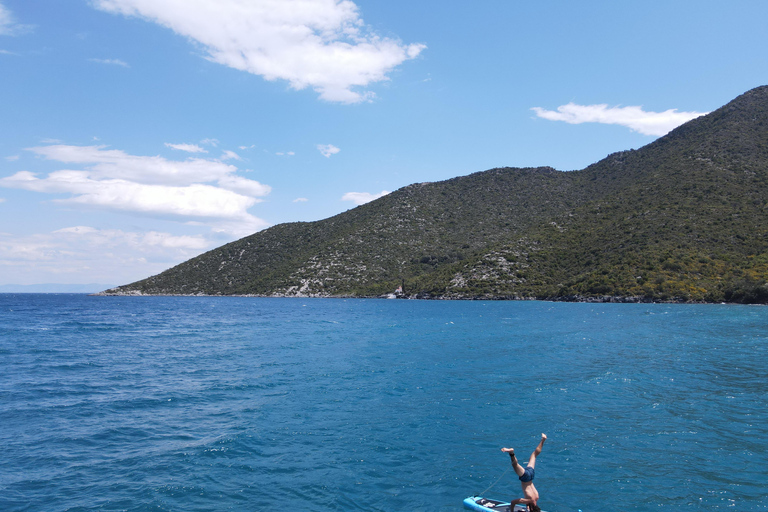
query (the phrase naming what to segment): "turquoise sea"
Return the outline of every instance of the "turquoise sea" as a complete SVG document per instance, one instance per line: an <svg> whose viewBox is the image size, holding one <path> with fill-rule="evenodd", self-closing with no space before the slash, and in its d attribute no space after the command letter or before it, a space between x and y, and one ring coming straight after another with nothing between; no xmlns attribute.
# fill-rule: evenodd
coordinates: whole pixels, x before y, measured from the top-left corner
<svg viewBox="0 0 768 512"><path fill-rule="evenodd" d="M503 500L520 496L520 485L499 448L512 445L525 460L544 431L549 438L537 463L536 482L543 509L552 512L733 510L768 511L768 308L730 305L610 304L378 300L156 297L95 297L84 295L0 294L0 511L285 511L462 511L462 499L492 487L485 495Z"/></svg>

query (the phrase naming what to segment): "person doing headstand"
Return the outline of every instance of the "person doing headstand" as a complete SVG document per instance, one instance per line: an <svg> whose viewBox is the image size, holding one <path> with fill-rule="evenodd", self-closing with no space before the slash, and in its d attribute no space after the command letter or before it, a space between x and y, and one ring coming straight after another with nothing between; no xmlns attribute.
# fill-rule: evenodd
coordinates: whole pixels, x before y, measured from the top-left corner
<svg viewBox="0 0 768 512"><path fill-rule="evenodd" d="M530 457L527 466L524 468L518 463L513 448L502 448L501 451L509 454L512 465L521 482L523 492L525 497L516 499L511 502L511 508L516 504L526 504L530 512L541 512L537 504L539 498L539 494L532 482L535 475L535 464L537 456L542 452L543 445L548 436L542 433L540 442Z"/></svg>

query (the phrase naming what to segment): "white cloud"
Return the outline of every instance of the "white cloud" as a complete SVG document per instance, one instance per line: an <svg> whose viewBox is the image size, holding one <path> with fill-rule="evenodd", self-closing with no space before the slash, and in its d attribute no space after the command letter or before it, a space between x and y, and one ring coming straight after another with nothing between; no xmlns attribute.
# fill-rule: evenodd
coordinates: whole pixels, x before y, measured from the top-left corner
<svg viewBox="0 0 768 512"><path fill-rule="evenodd" d="M68 164L86 164L85 169L66 169L53 172L42 178L26 170L0 180L0 186L16 188L50 194L68 194L69 197L54 199L55 202L75 206L133 213L188 222L193 221L204 223L214 230L243 236L268 226L266 222L251 215L247 210L271 192L270 186L236 175L237 168L219 161L194 158L183 161L171 161L158 156L150 157L129 155L122 151L105 149L101 146L75 146L54 145L30 148L32 152L48 159Z"/></svg>
<svg viewBox="0 0 768 512"><path fill-rule="evenodd" d="M102 64L111 65L115 65L127 68L131 67L127 63L119 59L106 59L91 58L89 61Z"/></svg>
<svg viewBox="0 0 768 512"><path fill-rule="evenodd" d="M310 201L308 199L303 197L300 197L293 200L294 203L302 202L306 202Z"/></svg>
<svg viewBox="0 0 768 512"><path fill-rule="evenodd" d="M4 27L9 26L13 24L13 19L9 10L0 3L0 34L3 34Z"/></svg>
<svg viewBox="0 0 768 512"><path fill-rule="evenodd" d="M357 206L367 203L384 196L391 192L385 190L377 194L373 194L366 192L351 192L344 194L341 200L344 201L350 201L354 202Z"/></svg>
<svg viewBox="0 0 768 512"><path fill-rule="evenodd" d="M214 138L207 138L200 141L200 143L204 145L210 145L214 147L217 147L219 143L219 140Z"/></svg>
<svg viewBox="0 0 768 512"><path fill-rule="evenodd" d="M296 152L290 151L286 152L276 152L275 155L280 156L294 156Z"/></svg>
<svg viewBox="0 0 768 512"><path fill-rule="evenodd" d="M271 191L271 187L262 184L256 181L233 175L229 175L223 177L218 180L218 185L223 188L236 192L242 193L249 196L259 197L268 195Z"/></svg>
<svg viewBox="0 0 768 512"><path fill-rule="evenodd" d="M181 143L182 144L165 143L165 146L170 148L176 150L184 151L192 153L208 153L208 151L198 145Z"/></svg>
<svg viewBox="0 0 768 512"><path fill-rule="evenodd" d="M324 157L328 158L334 154L341 152L339 148L331 144L322 145L324 144L318 144L316 147Z"/></svg>
<svg viewBox="0 0 768 512"><path fill-rule="evenodd" d="M225 150L220 158L222 160L227 160L232 159L240 161L242 161L242 158L236 153L232 151L228 150Z"/></svg>
<svg viewBox="0 0 768 512"><path fill-rule="evenodd" d="M29 31L33 28L31 25L22 25L17 23L9 10L0 3L0 35L4 35L11 36L20 35ZM6 54L11 52L2 52Z"/></svg>
<svg viewBox="0 0 768 512"><path fill-rule="evenodd" d="M6 199L4 198L0 198L0 203L2 203L6 201Z"/></svg>
<svg viewBox="0 0 768 512"><path fill-rule="evenodd" d="M6 160L10 162L11 161L15 161L19 160L20 156L18 155L11 155L13 156L9 156L5 157Z"/></svg>
<svg viewBox="0 0 768 512"><path fill-rule="evenodd" d="M54 231L53 234L75 235L81 240L93 245L101 245L118 243L131 245L135 248L146 248L155 247L198 251L206 249L210 244L203 236L175 235L154 231L143 233L125 232L121 230L102 230L87 226L75 226Z"/></svg>
<svg viewBox="0 0 768 512"><path fill-rule="evenodd" d="M579 105L571 103L557 107L557 111L552 111L537 107L531 109L541 118L557 121L564 121L570 124L579 124L589 122L621 125L645 135L662 136L678 126L695 118L707 114L699 112L678 112L675 108L662 112L645 112L640 106L610 107L606 104L592 105Z"/></svg>
<svg viewBox="0 0 768 512"><path fill-rule="evenodd" d="M73 194L70 198L53 200L60 203L81 205L115 210L184 218L230 218L246 215L245 210L257 202L255 198L243 196L228 190L204 184L194 184L186 186L149 185L118 179L91 179L86 171L65 171L51 172L47 178L40 179L28 171L22 171L14 175L0 180L2 186L52 194Z"/></svg>
<svg viewBox="0 0 768 512"><path fill-rule="evenodd" d="M201 236L177 235L157 231L143 232L130 232L114 229L99 229L88 226L73 226L47 233L18 236L0 233L0 282L27 283L56 282L63 280L71 282L101 282L121 284L145 277L150 273L156 273L199 254L212 246L212 242Z"/></svg>
<svg viewBox="0 0 768 512"><path fill-rule="evenodd" d="M238 171L236 167L214 160L199 158L193 158L183 161L169 160L159 156L140 156L130 155L121 150L105 149L107 146L74 146L57 144L48 146L28 148L29 150L47 159L69 164L90 164L89 175L98 179L109 178L130 180L144 183L173 185L214 181Z"/></svg>
<svg viewBox="0 0 768 512"><path fill-rule="evenodd" d="M292 88L298 90L311 86L325 101L353 103L369 100L374 94L361 89L373 83L388 80L388 73L405 61L417 57L426 46L422 44L404 44L399 41L377 35L367 28L359 14L357 5L349 0L221 0L214 2L207 0L94 0L94 5L101 10L122 15L140 17L164 26L201 44L207 52L209 60L237 69L261 76L268 80L287 80Z"/></svg>

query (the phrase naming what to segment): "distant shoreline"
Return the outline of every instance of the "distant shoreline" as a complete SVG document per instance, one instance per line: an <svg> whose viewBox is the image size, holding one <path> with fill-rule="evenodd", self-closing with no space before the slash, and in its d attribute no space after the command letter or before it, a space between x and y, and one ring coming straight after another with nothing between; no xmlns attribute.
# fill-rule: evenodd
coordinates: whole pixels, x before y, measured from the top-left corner
<svg viewBox="0 0 768 512"><path fill-rule="evenodd" d="M370 296L348 295L325 295L313 294L309 295L293 294L222 294L210 295L201 293L193 294L148 294L137 291L110 293L106 290L96 293L91 293L92 296L117 297L224 297L257 298L313 299L370 299L393 300L454 301L530 301L608 304L721 304L748 305L766 305L761 303L754 303L693 301L680 299L656 300L644 297L605 296L595 297L578 296L574 297L545 297L541 298L531 297L494 297L478 296L470 297L448 296L429 296L425 294L393 297L385 295Z"/></svg>
<svg viewBox="0 0 768 512"><path fill-rule="evenodd" d="M23 285L13 284L0 285L0 293L67 293L90 294L114 288L114 285L95 283L73 284L44 283L44 284Z"/></svg>

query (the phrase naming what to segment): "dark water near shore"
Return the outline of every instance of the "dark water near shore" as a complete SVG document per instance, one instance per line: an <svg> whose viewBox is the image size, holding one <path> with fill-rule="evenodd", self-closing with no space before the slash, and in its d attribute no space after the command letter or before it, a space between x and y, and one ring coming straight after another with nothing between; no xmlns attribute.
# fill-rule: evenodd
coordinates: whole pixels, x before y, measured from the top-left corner
<svg viewBox="0 0 768 512"><path fill-rule="evenodd" d="M504 499L519 495L520 487L499 447L512 446L526 459L543 431L550 437L537 464L536 484L546 511L768 510L768 308L724 305L574 304L535 302L426 302L420 301L221 298L109 297L0 294L0 511L126 510L137 511L282 510L321 511L459 511L464 497L481 492L502 477L487 495Z"/></svg>

